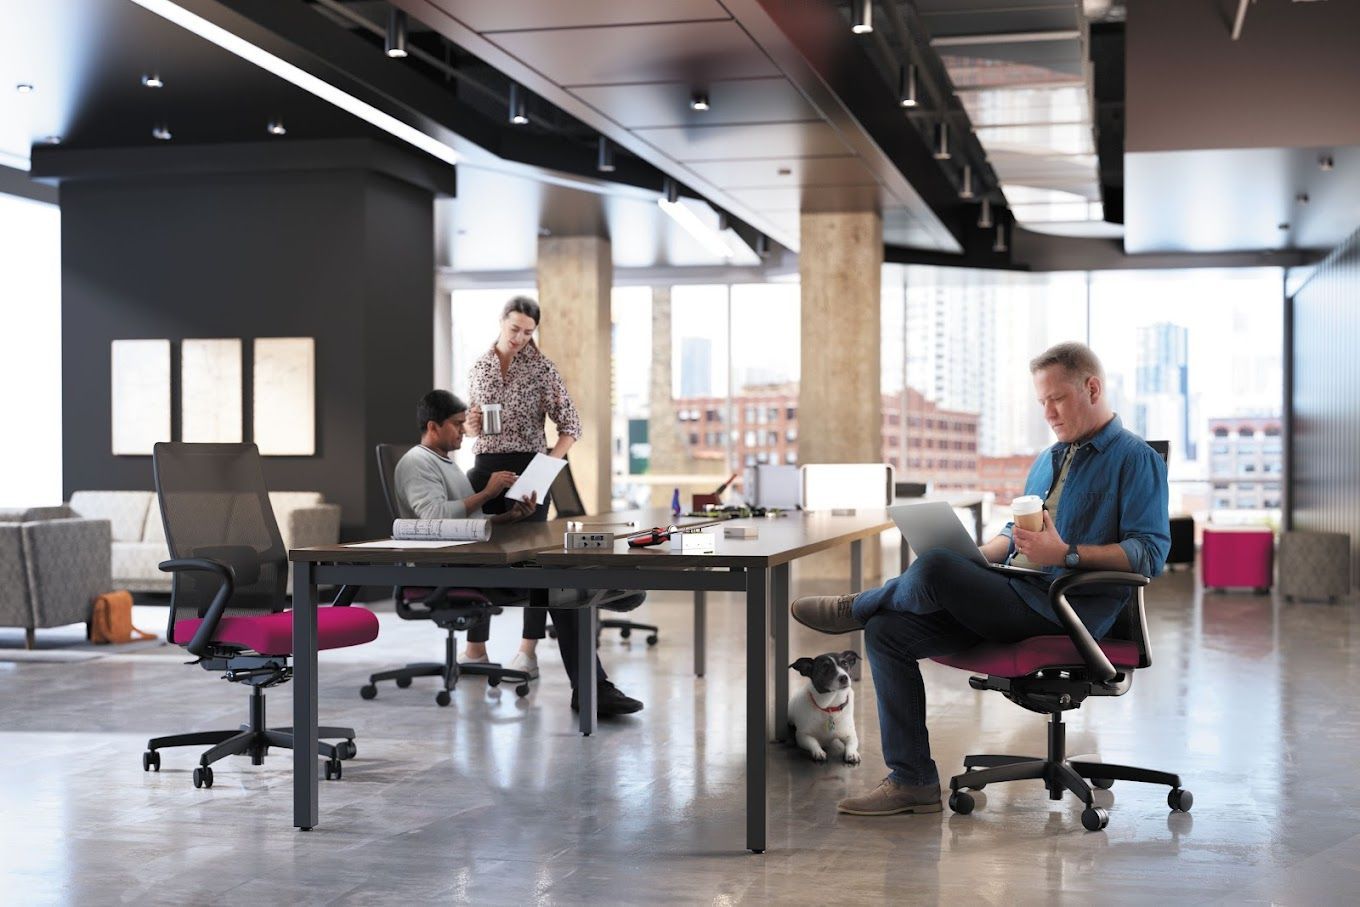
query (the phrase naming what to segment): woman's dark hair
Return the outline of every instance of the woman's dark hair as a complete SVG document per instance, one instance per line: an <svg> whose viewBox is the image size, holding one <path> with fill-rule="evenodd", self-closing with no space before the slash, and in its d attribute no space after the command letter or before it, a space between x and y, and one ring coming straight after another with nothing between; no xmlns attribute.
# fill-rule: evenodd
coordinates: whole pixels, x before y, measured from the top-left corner
<svg viewBox="0 0 1360 907"><path fill-rule="evenodd" d="M449 391L436 389L424 395L418 403L417 412L419 430L423 435L430 421L440 425L450 417L466 411L468 407L466 403Z"/></svg>
<svg viewBox="0 0 1360 907"><path fill-rule="evenodd" d="M523 296L516 296L509 300L504 307L501 314L501 321L513 313L523 314L532 319L536 326L541 322L541 309L538 303L533 300Z"/></svg>

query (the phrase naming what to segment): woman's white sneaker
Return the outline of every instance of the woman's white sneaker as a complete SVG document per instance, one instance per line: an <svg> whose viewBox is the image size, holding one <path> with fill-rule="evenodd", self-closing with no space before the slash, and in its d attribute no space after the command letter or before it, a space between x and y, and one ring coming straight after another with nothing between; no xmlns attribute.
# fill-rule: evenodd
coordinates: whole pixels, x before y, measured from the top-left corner
<svg viewBox="0 0 1360 907"><path fill-rule="evenodd" d="M539 670L536 656L521 651L516 653L505 667L511 670L523 671L528 675L530 679L537 679L539 676Z"/></svg>

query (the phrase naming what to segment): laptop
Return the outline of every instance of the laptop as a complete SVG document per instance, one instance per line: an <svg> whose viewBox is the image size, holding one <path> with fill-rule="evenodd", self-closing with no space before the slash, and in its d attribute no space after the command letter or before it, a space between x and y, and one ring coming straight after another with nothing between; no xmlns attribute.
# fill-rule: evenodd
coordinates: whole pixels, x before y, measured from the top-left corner
<svg viewBox="0 0 1360 907"><path fill-rule="evenodd" d="M957 553L983 566L1009 575L1026 576L1048 576L1045 571L1009 565L991 563L986 559L950 504L943 501L935 501L895 505L888 508L889 514L913 550L919 553L935 548L941 548Z"/></svg>

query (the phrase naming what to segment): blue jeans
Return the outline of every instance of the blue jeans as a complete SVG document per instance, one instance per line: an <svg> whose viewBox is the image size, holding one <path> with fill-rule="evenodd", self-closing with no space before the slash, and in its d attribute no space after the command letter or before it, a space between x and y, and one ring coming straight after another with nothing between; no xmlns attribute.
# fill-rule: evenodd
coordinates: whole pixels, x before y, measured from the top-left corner
<svg viewBox="0 0 1360 907"><path fill-rule="evenodd" d="M865 626L866 649L876 688L883 755L893 781L908 786L926 786L940 783L937 768L931 757L927 730L925 691L918 659L961 652L985 641L1008 643L1039 635L1063 634L1063 629L1031 609L1011 587L1005 575L942 548L924 552L904 574L856 597L851 611Z"/></svg>

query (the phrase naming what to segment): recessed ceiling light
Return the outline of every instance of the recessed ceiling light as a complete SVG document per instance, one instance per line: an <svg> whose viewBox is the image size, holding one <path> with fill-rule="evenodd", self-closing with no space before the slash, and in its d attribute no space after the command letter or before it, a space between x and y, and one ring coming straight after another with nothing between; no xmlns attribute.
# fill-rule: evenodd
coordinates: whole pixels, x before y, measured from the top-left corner
<svg viewBox="0 0 1360 907"><path fill-rule="evenodd" d="M267 132L272 135L277 136L282 136L286 134L287 130L281 120L271 120L267 126Z"/></svg>
<svg viewBox="0 0 1360 907"><path fill-rule="evenodd" d="M708 93L704 91L697 91L692 94L690 105L693 110L698 111L706 111L710 110L710 105Z"/></svg>
<svg viewBox="0 0 1360 907"><path fill-rule="evenodd" d="M156 89L164 87L163 81L156 72L155 73L143 74L141 78L141 84L145 87Z"/></svg>
<svg viewBox="0 0 1360 907"><path fill-rule="evenodd" d="M172 134L166 125L159 125L153 128L152 133L153 138L162 141L168 141L172 139Z"/></svg>
<svg viewBox="0 0 1360 907"><path fill-rule="evenodd" d="M15 87L17 92L24 94L32 93L35 89L34 85L30 83L24 83L20 82Z"/></svg>

